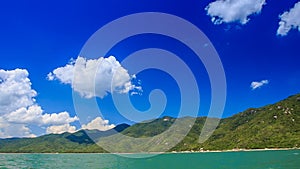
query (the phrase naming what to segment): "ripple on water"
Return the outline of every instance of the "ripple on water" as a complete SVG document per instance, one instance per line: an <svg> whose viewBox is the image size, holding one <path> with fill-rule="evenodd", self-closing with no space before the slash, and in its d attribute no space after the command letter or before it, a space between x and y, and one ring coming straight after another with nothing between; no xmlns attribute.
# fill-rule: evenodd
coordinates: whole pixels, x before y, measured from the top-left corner
<svg viewBox="0 0 300 169"><path fill-rule="evenodd" d="M22 168L31 169L29 168L38 169L47 169L58 168L65 169L71 168L90 169L88 168L107 169L115 168L122 169L133 169L174 168L222 168L226 169L237 168L249 169L256 168L283 169L288 168L295 169L299 166L300 156L300 150L293 150L289 151L271 151L249 152L231 152L209 153L190 153L164 154L153 157L141 159L128 158L110 154L0 154L0 168L15 169Z"/></svg>

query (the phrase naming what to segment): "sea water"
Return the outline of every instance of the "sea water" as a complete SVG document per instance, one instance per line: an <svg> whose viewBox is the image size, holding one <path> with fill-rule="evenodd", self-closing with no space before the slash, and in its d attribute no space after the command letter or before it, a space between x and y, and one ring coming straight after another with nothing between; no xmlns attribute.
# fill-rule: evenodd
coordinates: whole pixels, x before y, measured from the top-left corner
<svg viewBox="0 0 300 169"><path fill-rule="evenodd" d="M88 169L92 168L99 169L202 169L214 168L223 169L237 169L235 168L247 169L300 169L300 150L274 150L272 151L256 151L234 152L219 152L197 153L173 153L157 155L146 158L136 158L140 156L144 157L144 154L135 154L131 156L135 158L129 158L131 155L126 155L127 157L114 154L0 154L0 168L34 168L39 169L66 168L74 169L78 168L83 169Z"/></svg>

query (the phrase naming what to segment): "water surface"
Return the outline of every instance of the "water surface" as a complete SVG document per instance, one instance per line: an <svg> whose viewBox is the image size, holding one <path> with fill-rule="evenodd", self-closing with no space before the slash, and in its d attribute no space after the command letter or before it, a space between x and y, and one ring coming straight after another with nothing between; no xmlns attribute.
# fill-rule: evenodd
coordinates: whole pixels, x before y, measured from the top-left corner
<svg viewBox="0 0 300 169"><path fill-rule="evenodd" d="M179 169L183 168L196 169L218 168L223 169L232 169L234 168L249 169L299 169L300 163L300 150L281 150L279 151L260 151L238 152L221 152L199 153L186 153L164 154L148 158L129 158L111 154L0 154L0 168L35 168L39 169L42 168L46 169L59 168L75 168L86 169L90 168L105 169L113 169L117 168L122 169L165 169L170 168Z"/></svg>

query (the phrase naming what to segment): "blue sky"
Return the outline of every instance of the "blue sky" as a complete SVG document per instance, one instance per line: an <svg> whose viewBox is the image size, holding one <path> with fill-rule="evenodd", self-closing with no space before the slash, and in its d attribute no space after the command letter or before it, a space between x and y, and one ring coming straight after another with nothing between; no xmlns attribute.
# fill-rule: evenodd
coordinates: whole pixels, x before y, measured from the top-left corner
<svg viewBox="0 0 300 169"><path fill-rule="evenodd" d="M184 19L195 25L207 36L214 46L222 62L226 77L227 87L227 98L223 117L227 117L242 111L250 107L258 107L275 102L300 91L299 47L300 41L300 23L299 18L300 12L296 6L297 0L281 1L267 1L265 5L260 5L261 9L251 4L243 4L241 0L231 1L241 8L234 9L230 4L214 3L209 0L193 0L187 1L167 0L163 2L125 0L127 1L100 1L94 0L87 2L77 0L67 1L16 1L2 2L0 13L1 60L0 68L6 75L8 70L24 69L28 71L32 89L38 93L29 96L36 99L24 105L27 113L31 105L37 105L43 110L40 117L47 118L41 115L56 113L57 117L64 116L70 122L68 127L73 126L80 128L78 120L74 119L77 115L85 125L94 118L87 113L85 119L76 113L73 102L71 85L56 76L53 81L46 78L49 72L69 64L71 57L76 60L82 48L91 35L106 24L120 17L141 12L160 12L175 15ZM209 77L204 66L187 46L169 37L151 34L145 34L131 37L122 41L114 46L105 57L112 55L120 62L133 52L148 48L160 48L174 53L182 59L190 68L195 76L200 90L201 100L198 116L207 115L210 106L211 92ZM163 89L168 100L165 111L161 115L177 116L180 102L180 92L176 83L170 75L158 70L148 70L137 74L131 85L140 85L143 90L140 95L130 96L133 104L138 110L144 111L149 108L148 96L150 91L156 88ZM3 102L0 118L0 136L4 137L13 136L29 136L29 132L37 135L45 133L47 128L51 131L49 127L67 125L67 123L55 123L54 117L42 124L31 121L16 121L9 119ZM109 128L109 124L133 123L120 115L114 106L110 93L102 98L96 96L96 98L104 117L98 121L109 120L105 125ZM9 131L2 126L16 126L28 128L21 131ZM291 24L292 29L286 31L282 29L278 32L281 19L286 25L285 29ZM237 12L233 16L229 15L227 10L222 10L222 6ZM8 110L15 112L22 107L17 107ZM256 0L252 2L259 4L266 1ZM67 117L59 113L67 111ZM283 12L291 12L282 17ZM254 89L250 88L252 81ZM27 72L18 72L23 75ZM87 105L85 110L89 111ZM213 17L217 18L212 22ZM245 10L240 10L243 6ZM128 71L130 68L124 67ZM129 72L130 77L133 75Z"/></svg>

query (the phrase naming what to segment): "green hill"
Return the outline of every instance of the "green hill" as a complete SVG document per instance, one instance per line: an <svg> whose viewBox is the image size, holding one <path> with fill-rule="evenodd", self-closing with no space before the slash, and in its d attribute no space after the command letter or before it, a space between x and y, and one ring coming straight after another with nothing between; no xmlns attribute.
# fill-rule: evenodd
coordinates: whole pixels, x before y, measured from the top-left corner
<svg viewBox="0 0 300 169"><path fill-rule="evenodd" d="M169 151L175 151L224 150L238 148L252 149L263 148L294 148L300 146L300 93L279 102L259 108L250 108L229 118L221 119L220 123L209 139L203 143L198 142L201 131L207 117L200 117L196 118L187 117L178 119L170 117L165 117L146 122L135 124L129 127L125 123L116 127L117 132L111 130L103 132L95 130L82 130L72 134L70 133L44 135L36 138L24 138L0 139L0 152L106 152L96 144L93 140L109 144L115 148L121 150L118 152L134 152L135 143L130 142L122 137L118 137L116 133L120 132L124 135L137 138L155 138L147 144L138 145L140 150L163 151L163 145L171 142L177 138L184 129L177 127L172 130L177 132L164 140L157 136L167 130L172 128L173 124L177 122L183 125L195 120L194 126L190 126L190 131L185 138ZM153 142L157 143L157 147L151 147ZM113 139L105 140L112 137Z"/></svg>
<svg viewBox="0 0 300 169"><path fill-rule="evenodd" d="M300 146L300 94L290 97L277 103L259 108L252 108L228 118L222 119L218 127L207 141L202 144L193 144L195 139L198 137L199 129L203 123L203 119L199 118L189 134L180 144L173 148L173 150L198 150L202 148L209 150L219 150L239 148L251 149L264 148L291 148Z"/></svg>
<svg viewBox="0 0 300 169"><path fill-rule="evenodd" d="M122 131L130 126L126 124L121 124L116 126L113 130L104 131L92 130L81 130L74 133L52 134L42 136L35 138L20 138L0 139L0 152L23 153L57 153L57 152L61 153L84 152L97 152L101 153L106 151L101 148L92 140L95 138L95 140L101 137L109 136Z"/></svg>

